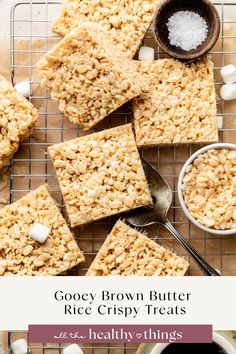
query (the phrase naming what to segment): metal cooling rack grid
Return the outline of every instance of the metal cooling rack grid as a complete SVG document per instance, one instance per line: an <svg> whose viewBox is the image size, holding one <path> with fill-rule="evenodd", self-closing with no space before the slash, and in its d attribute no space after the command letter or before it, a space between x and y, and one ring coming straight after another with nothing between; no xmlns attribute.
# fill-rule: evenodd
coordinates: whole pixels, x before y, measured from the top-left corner
<svg viewBox="0 0 236 354"><path fill-rule="evenodd" d="M12 354L11 348L11 344L16 340L21 338L25 338L28 344L28 348L31 354L62 354L63 349L67 344L64 345L56 344L40 343L36 344L29 344L28 337L28 332L23 332L17 331L15 332L8 332L8 354ZM119 344L97 344L95 345L87 343L88 344L80 344L81 349L83 350L84 354L135 354L135 353L139 345L131 344L123 344L125 345Z"/></svg>
<svg viewBox="0 0 236 354"><path fill-rule="evenodd" d="M47 147L52 144L87 134L68 121L58 110L58 105L50 99L49 94L46 90L41 89L36 67L37 60L58 40L58 36L50 31L51 24L61 5L61 1L23 1L18 3L12 8L11 19L11 57L12 79L14 83L25 79L31 82L31 92L30 99L39 109L39 123L31 137L22 144L11 165L10 188L10 200L13 202L41 184L47 182L55 198L64 207L57 181L54 174L51 162L47 154ZM222 270L224 275L236 275L236 240L232 237L226 237L222 238L202 232L188 222L179 205L176 188L179 171L186 160L199 147L191 146L189 147L169 147L147 150L142 153L145 158L158 167L159 172L167 179L173 191L173 205L170 212L170 219L175 226L199 251L216 268ZM81 230L76 230L75 233L81 247L85 252L86 262L82 267L75 268L66 274L73 275L82 275L87 269L117 218L111 218L105 221L97 222ZM227 50L225 43L236 40L236 35L227 34L229 26L236 25L236 21L226 18L226 12L230 14L235 13L236 19L236 1L214 1L219 11L222 23L221 35L218 44L212 52L215 63L216 88L218 92L220 85L219 71L225 62L225 58L235 60L236 51ZM236 113L224 107L224 102L218 99L218 114L224 117L224 128L220 130L220 141L235 142L236 134ZM164 245L174 250L180 255L186 255L181 247L164 228L157 226L147 228L148 234L151 238L155 238ZM113 114L95 129L98 130L122 124L130 121L131 112L128 105ZM143 42L147 45L155 45L152 33L148 32ZM190 275L201 275L195 265L191 263ZM155 54L157 59L164 56L155 46Z"/></svg>

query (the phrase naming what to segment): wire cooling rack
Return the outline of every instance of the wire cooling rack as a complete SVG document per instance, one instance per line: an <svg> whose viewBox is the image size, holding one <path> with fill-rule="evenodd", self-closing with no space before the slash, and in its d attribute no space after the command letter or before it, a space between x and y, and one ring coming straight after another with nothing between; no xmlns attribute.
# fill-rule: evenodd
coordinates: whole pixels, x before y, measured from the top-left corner
<svg viewBox="0 0 236 354"><path fill-rule="evenodd" d="M58 104L50 99L49 93L41 88L36 68L36 63L58 40L58 36L50 30L52 22L60 9L61 1L23 1L15 3L11 13L11 58L12 78L13 84L23 80L29 80L31 85L30 99L39 110L39 122L31 137L25 141L11 163L10 180L10 202L15 201L31 190L43 183L48 183L53 195L62 207L66 217L60 190L47 151L48 146L86 134L61 114L58 110ZM204 233L188 222L179 205L177 194L177 185L178 175L185 161L199 146L181 147L167 147L152 149L141 152L143 156L157 167L159 171L169 183L173 191L173 205L170 211L170 219L174 225L211 264L225 275L236 275L236 241L235 236L229 236L221 237ZM220 38L212 53L215 66L216 89L218 93L221 83L219 73L222 66L230 62L236 63L236 1L214 1L222 21ZM117 219L113 217L107 220L96 222L79 230L75 230L75 235L81 247L85 253L86 261L82 266L77 267L65 274L80 275L84 274ZM219 131L220 141L229 142L236 142L236 107L230 103L224 103L218 97L218 115L224 117L224 127ZM187 257L183 249L163 227L157 225L146 228L149 237L154 238L163 245ZM98 130L122 124L131 120L130 106L126 105L114 113L95 128ZM145 45L154 46L156 59L164 56L157 47L150 28L144 40ZM195 264L191 260L190 275L202 275Z"/></svg>
<svg viewBox="0 0 236 354"><path fill-rule="evenodd" d="M32 354L62 354L63 348L70 344L69 343L64 345L57 344L41 343L33 344L29 344L28 337L28 332L22 332L16 331L18 332L8 332L8 354L12 354L11 348L11 344L16 340L21 338L25 338L28 344L28 350ZM95 345L87 343L88 344L80 344L81 349L83 350L84 354L135 354L135 353L139 345L131 344L123 344L125 345L119 344L97 344Z"/></svg>

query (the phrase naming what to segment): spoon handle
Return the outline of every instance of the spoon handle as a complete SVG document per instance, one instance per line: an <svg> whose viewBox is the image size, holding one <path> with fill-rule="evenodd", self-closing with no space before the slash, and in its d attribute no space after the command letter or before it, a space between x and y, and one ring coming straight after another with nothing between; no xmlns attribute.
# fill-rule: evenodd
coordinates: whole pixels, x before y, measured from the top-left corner
<svg viewBox="0 0 236 354"><path fill-rule="evenodd" d="M220 276L220 274L204 260L201 256L191 245L172 225L168 220L163 224L172 234L181 244L188 252L190 254L201 269L207 276Z"/></svg>

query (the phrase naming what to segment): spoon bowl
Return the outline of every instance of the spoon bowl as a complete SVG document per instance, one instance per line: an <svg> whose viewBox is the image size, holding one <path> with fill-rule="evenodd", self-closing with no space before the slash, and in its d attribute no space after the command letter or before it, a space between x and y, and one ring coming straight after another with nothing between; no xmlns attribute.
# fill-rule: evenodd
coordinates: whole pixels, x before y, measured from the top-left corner
<svg viewBox="0 0 236 354"><path fill-rule="evenodd" d="M155 37L158 44L160 48L170 56L180 60L194 60L202 56L211 50L215 44L219 36L220 32L220 18L217 10L210 0L164 0L160 6L156 14L154 24ZM206 21L208 28L208 33L207 37L204 42L195 49L189 50L191 51L186 51L180 48L170 44L169 36L169 32L167 26L168 20L172 15L179 11L190 11L198 14Z"/></svg>
<svg viewBox="0 0 236 354"><path fill-rule="evenodd" d="M140 208L134 212L129 213L128 222L130 222L133 226L138 227L148 226L157 223L157 219L164 223L166 219L169 208L170 209L172 202L172 192L168 184L158 172L154 169L150 163L143 159L142 160L143 166L149 187L150 192L152 196L153 202L153 206L149 207Z"/></svg>

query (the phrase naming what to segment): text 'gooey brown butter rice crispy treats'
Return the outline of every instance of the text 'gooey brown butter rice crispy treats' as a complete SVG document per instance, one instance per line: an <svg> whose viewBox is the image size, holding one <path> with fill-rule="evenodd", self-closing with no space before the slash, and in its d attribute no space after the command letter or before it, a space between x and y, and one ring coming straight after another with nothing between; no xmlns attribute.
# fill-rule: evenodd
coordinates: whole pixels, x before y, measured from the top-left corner
<svg viewBox="0 0 236 354"><path fill-rule="evenodd" d="M154 16L155 11L161 1L157 0L66 0L60 13L53 25L53 30L61 35L65 35L75 26L84 22L90 21L98 24L107 31L109 32L113 45L117 46L118 50L124 52L128 58L133 58Z"/></svg>
<svg viewBox="0 0 236 354"><path fill-rule="evenodd" d="M38 116L36 108L25 98L17 92L12 86L4 77L0 75L0 169L4 166L8 165L10 160L18 149L20 141L28 137L30 133L36 122Z"/></svg>
<svg viewBox="0 0 236 354"><path fill-rule="evenodd" d="M122 58L115 57L116 50L109 43L108 34L95 24L85 23L74 29L48 53L39 61L38 66L42 85L50 90L52 99L59 101L59 109L73 122L81 125L82 128L89 129L118 108L131 99L140 94L141 89L128 67L127 62L124 66Z"/></svg>
<svg viewBox="0 0 236 354"><path fill-rule="evenodd" d="M184 259L167 250L136 230L128 226L123 222L119 220L114 227L96 256L87 273L88 276L103 276L114 275L127 276L131 275L150 276L180 276L185 274L190 264Z"/></svg>
<svg viewBox="0 0 236 354"><path fill-rule="evenodd" d="M210 143L218 141L218 134L216 116L216 102L213 73L213 62L207 58L203 58L193 63L185 63L172 59L162 59L150 62L140 62L138 65L140 71L146 84L143 93L138 97L133 100L134 122L136 137L136 142L139 147L149 147L160 145L199 143Z"/></svg>
<svg viewBox="0 0 236 354"><path fill-rule="evenodd" d="M83 225L102 218L142 206L150 205L152 202L146 179L133 134L131 124L121 126L85 136L49 147L49 151L57 174L69 217L70 222L72 227Z"/></svg>
<svg viewBox="0 0 236 354"><path fill-rule="evenodd" d="M6 207L0 209L0 275L55 275L67 270L84 261L84 257L73 237L65 221L55 203L49 193L46 184L29 193L24 197L16 202ZM35 223L39 223L49 228L51 232L46 240L42 245L32 239L29 235L31 229Z"/></svg>

